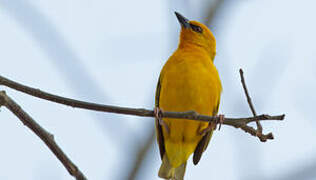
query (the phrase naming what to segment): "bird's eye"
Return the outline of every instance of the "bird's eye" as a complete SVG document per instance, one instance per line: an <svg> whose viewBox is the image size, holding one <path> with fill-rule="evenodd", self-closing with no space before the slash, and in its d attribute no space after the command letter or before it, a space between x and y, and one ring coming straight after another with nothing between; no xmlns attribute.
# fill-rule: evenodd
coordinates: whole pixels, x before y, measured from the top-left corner
<svg viewBox="0 0 316 180"><path fill-rule="evenodd" d="M200 33L204 32L203 31L201 27L196 25L190 24L191 27L193 31Z"/></svg>

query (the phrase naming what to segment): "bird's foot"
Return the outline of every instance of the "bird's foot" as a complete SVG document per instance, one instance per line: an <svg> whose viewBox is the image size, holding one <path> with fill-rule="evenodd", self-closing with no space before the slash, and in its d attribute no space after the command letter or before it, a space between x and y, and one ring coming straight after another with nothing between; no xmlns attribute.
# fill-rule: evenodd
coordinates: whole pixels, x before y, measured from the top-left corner
<svg viewBox="0 0 316 180"><path fill-rule="evenodd" d="M202 137L203 136L214 129L214 124L216 123L209 123L209 125L199 133ZM216 129L216 124L215 127Z"/></svg>
<svg viewBox="0 0 316 180"><path fill-rule="evenodd" d="M219 126L218 130L222 129L221 128L222 123L223 125L224 119L225 118L223 114L220 114L218 115L219 119L216 123L217 124L219 124ZM216 128L216 127L215 126L215 128Z"/></svg>
<svg viewBox="0 0 316 180"><path fill-rule="evenodd" d="M162 126L163 126L169 135L170 131L170 130L168 126L164 120L162 118L163 110L161 108L157 107L155 107L154 110L155 117L158 119L158 123Z"/></svg>
<svg viewBox="0 0 316 180"><path fill-rule="evenodd" d="M205 134L211 131L216 130L217 126L218 123L219 125L218 131L219 129L220 131L221 125L224 121L224 115L221 114L216 117L220 117L219 118L216 122L213 122L209 123L208 127L207 127L200 132L200 135L204 136Z"/></svg>

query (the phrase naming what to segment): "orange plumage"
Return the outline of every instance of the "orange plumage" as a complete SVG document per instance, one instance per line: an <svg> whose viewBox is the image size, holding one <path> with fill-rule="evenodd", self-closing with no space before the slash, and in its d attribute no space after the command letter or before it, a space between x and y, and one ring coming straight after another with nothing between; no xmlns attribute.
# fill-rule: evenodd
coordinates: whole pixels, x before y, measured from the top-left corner
<svg viewBox="0 0 316 180"><path fill-rule="evenodd" d="M156 92L156 107L163 109L165 111L174 111L181 112L193 110L201 114L212 116L217 114L220 98L222 88L218 73L213 63L216 52L216 41L211 31L204 25L195 21L189 21L177 12L176 14L181 26L180 40L178 48L168 60L164 66L161 72ZM160 150L160 154L162 159L162 164L159 171L159 176L166 179L174 179L181 180L184 176L186 166L186 162L190 155L194 152L194 164L198 163L204 150L205 150L212 135L212 130L204 134L200 134L204 129L208 127L209 123L188 120L163 118L166 126L162 126L157 119L156 122L157 137ZM168 127L169 131L165 128Z"/></svg>

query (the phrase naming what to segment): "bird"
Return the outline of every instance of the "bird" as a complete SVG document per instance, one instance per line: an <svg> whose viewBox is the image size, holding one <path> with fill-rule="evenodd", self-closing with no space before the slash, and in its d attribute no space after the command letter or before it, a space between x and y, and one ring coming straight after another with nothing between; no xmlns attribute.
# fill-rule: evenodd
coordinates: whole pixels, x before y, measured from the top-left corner
<svg viewBox="0 0 316 180"><path fill-rule="evenodd" d="M156 89L154 114L155 112L155 123L158 145L162 162L158 174L160 178L176 180L183 180L186 168L187 160L193 152L193 161L194 165L198 164L204 151L207 147L214 131L217 123L211 122L194 121L185 119L162 118L163 111L185 112L188 111L194 111L200 114L211 116L216 116L218 112L222 87L219 74L213 62L216 54L216 41L214 36L207 26L199 22L189 20L179 13L175 12L177 19L181 26L181 30L177 49L169 58L161 70ZM223 119L223 115L219 115L221 122Z"/></svg>

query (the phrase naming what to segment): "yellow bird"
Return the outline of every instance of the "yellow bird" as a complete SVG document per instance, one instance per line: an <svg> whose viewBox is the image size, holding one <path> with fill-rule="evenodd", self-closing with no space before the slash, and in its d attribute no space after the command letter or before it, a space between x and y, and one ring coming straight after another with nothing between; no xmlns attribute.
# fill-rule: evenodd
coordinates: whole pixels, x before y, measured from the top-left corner
<svg viewBox="0 0 316 180"><path fill-rule="evenodd" d="M168 60L161 71L156 91L155 105L157 138L162 162L158 175L159 177L167 179L179 180L183 180L186 167L186 161L193 152L193 163L196 165L199 161L211 138L212 133L216 126L214 123L202 122L182 119L160 118L159 113L160 110L181 112L193 110L201 114L206 115L213 116L217 115L222 87L218 72L213 63L216 52L216 41L214 36L210 30L204 25L196 21L190 21L177 12L175 12L177 18L181 26L180 41L177 49Z"/></svg>

